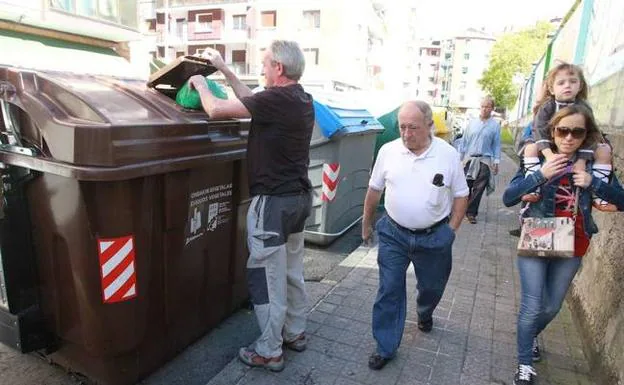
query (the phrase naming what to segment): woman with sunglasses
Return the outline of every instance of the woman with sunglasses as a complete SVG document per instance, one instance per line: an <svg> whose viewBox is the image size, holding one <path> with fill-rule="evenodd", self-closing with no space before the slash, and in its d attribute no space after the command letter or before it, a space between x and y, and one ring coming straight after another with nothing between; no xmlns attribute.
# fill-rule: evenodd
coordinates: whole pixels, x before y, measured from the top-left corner
<svg viewBox="0 0 624 385"><path fill-rule="evenodd" d="M532 363L541 359L536 337L555 317L559 311L571 282L580 266L582 257L588 249L591 236L598 231L591 215L592 205L592 193L598 197L614 204L619 211L624 211L624 191L615 177L610 184L591 174L591 163L587 163L587 171L573 170L572 166L576 160L578 149L596 142L600 134L590 110L580 105L571 105L558 111L551 120L548 126L554 142L553 150L554 156L543 164L540 170L533 174L525 176L521 168L512 180L503 195L503 202L508 207L518 204L524 194L534 192L539 186L543 199L529 205L524 213L525 217L536 217L573 216L574 206L578 205L575 234L575 257L565 258L518 257L517 262L521 285L521 302L518 316L517 331L518 368L514 378L514 385L534 385L537 375ZM574 194L579 188L579 195Z"/></svg>

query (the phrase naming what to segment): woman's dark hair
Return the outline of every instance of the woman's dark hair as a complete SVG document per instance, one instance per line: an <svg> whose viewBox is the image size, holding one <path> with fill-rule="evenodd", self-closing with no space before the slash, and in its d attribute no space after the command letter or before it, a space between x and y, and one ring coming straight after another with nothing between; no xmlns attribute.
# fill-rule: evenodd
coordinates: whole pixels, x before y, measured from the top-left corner
<svg viewBox="0 0 624 385"><path fill-rule="evenodd" d="M574 104L565 107L559 110L550 120L548 126L551 135L554 139L555 134L554 132L555 128L562 119L568 116L579 114L583 116L585 122L586 136L581 146L584 147L589 147L601 142L602 142L602 135L596 123L591 110L583 105Z"/></svg>

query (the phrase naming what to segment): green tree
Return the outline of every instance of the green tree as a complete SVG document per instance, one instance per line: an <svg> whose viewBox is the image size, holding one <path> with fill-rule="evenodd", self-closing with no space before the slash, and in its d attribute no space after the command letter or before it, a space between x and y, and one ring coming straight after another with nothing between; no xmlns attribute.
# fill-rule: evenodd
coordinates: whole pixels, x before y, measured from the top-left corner
<svg viewBox="0 0 624 385"><path fill-rule="evenodd" d="M545 52L548 42L548 35L556 28L549 22L538 22L534 27L514 33L510 33L503 36L492 46L489 65L479 82L483 89L495 98L497 106L507 109L513 107L519 90L512 82L514 75L518 74L524 77L528 76L532 69L532 63L538 60Z"/></svg>

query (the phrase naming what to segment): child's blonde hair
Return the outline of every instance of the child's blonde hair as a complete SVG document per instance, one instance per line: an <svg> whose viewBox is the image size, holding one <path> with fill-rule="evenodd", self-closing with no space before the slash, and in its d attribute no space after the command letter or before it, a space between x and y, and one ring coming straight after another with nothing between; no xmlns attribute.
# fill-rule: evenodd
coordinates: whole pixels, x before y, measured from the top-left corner
<svg viewBox="0 0 624 385"><path fill-rule="evenodd" d="M575 98L576 99L586 100L588 96L588 87L581 67L567 62L561 62L551 69L548 73L537 96L537 102L533 110L534 114L547 102L555 98L552 92L552 90L556 76L559 72L564 71L577 75L581 84L580 85L579 91Z"/></svg>

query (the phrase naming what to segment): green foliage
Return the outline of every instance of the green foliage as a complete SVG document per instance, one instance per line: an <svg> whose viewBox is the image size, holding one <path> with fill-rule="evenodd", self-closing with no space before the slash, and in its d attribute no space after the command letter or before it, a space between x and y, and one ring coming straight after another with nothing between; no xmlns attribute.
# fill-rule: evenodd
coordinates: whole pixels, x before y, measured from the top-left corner
<svg viewBox="0 0 624 385"><path fill-rule="evenodd" d="M509 127L506 126L501 128L501 143L503 144L512 145L514 141L512 133Z"/></svg>
<svg viewBox="0 0 624 385"><path fill-rule="evenodd" d="M507 109L513 107L519 90L512 82L514 75L519 74L525 77L530 74L533 62L537 61L544 53L547 47L548 41L547 35L555 30L553 25L547 22L538 22L534 28L504 35L495 43L490 54L489 66L479 81L479 83L485 91L493 96L498 106Z"/></svg>

